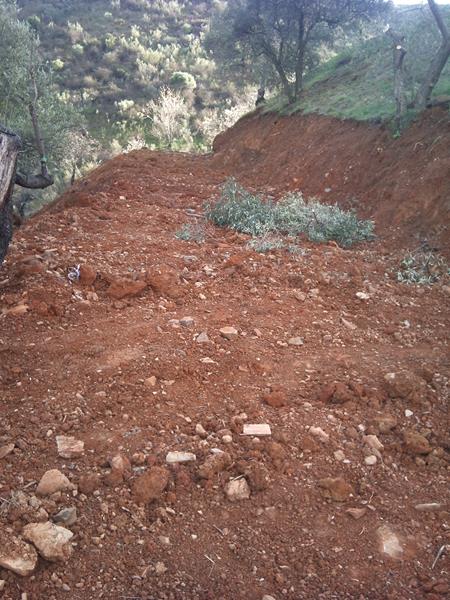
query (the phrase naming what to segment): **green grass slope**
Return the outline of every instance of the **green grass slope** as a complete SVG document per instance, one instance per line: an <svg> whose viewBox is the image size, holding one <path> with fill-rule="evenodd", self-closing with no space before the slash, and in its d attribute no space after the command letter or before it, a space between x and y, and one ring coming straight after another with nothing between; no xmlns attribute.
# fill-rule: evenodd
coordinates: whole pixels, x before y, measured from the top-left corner
<svg viewBox="0 0 450 600"><path fill-rule="evenodd" d="M360 120L381 121L388 120L395 114L392 48L390 38L384 33L380 33L368 40L354 42L330 60L324 63L306 77L304 96L294 105L288 106L282 98L276 97L267 103L266 110L290 114L300 111ZM401 32L405 35L405 43L407 54L405 60L407 97L412 100L419 83L440 43L440 36L435 24L427 8L410 9L398 9L389 20L393 30ZM450 96L450 61L444 70L432 96ZM450 7L442 7L446 19L450 26Z"/></svg>

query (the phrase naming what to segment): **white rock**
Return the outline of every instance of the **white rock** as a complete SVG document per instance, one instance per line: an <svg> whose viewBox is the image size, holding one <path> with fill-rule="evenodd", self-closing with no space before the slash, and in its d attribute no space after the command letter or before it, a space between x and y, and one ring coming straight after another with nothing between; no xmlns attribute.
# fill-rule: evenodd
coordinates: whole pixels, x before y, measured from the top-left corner
<svg viewBox="0 0 450 600"><path fill-rule="evenodd" d="M309 433L323 442L326 443L330 440L329 436L323 429L319 427L311 426L309 429Z"/></svg>
<svg viewBox="0 0 450 600"><path fill-rule="evenodd" d="M435 503L424 503L415 505L415 509L422 512L428 512L444 510L446 506L445 504L441 503L433 502Z"/></svg>
<svg viewBox="0 0 450 600"><path fill-rule="evenodd" d="M414 412L408 409L406 409L404 415L405 413L405 417L409 418L409 417L413 416Z"/></svg>
<svg viewBox="0 0 450 600"><path fill-rule="evenodd" d="M43 474L36 490L37 495L47 496L59 491L72 490L76 488L63 473L56 469L52 469Z"/></svg>
<svg viewBox="0 0 450 600"><path fill-rule="evenodd" d="M0 580L0 592L4 591L6 585L6 581L4 580Z"/></svg>
<svg viewBox="0 0 450 600"><path fill-rule="evenodd" d="M307 297L305 293L299 290L295 290L293 293L293 295L299 302L303 302L305 301Z"/></svg>
<svg viewBox="0 0 450 600"><path fill-rule="evenodd" d="M230 435L227 434L222 437L222 442L226 444L228 444L232 443L233 439L231 435Z"/></svg>
<svg viewBox="0 0 450 600"><path fill-rule="evenodd" d="M304 345L304 341L303 338L299 337L293 337L288 340L288 344L292 346L300 346Z"/></svg>
<svg viewBox="0 0 450 600"><path fill-rule="evenodd" d="M225 492L227 496L230 501L238 501L250 498L250 489L247 482L245 478L240 479L234 480L228 482L225 487Z"/></svg>
<svg viewBox="0 0 450 600"><path fill-rule="evenodd" d="M208 336L206 332L201 332L196 338L196 342L199 343L207 343L210 341Z"/></svg>
<svg viewBox="0 0 450 600"><path fill-rule="evenodd" d="M262 599L263 600L274 600L276 599L272 596L268 595L264 595Z"/></svg>
<svg viewBox="0 0 450 600"><path fill-rule="evenodd" d="M195 433L201 437L202 438L206 438L208 434L207 433L207 432L202 425L203 424L197 423L195 429Z"/></svg>
<svg viewBox="0 0 450 600"><path fill-rule="evenodd" d="M165 573L168 569L163 562L157 562L155 566L155 572L157 575L161 575Z"/></svg>
<svg viewBox="0 0 450 600"><path fill-rule="evenodd" d="M192 453L188 452L172 451L167 453L166 458L166 463L181 463L193 461L196 461L196 455Z"/></svg>
<svg viewBox="0 0 450 600"><path fill-rule="evenodd" d="M56 436L56 439L58 454L61 457L69 459L77 458L83 455L84 451L84 442L76 439L71 436Z"/></svg>
<svg viewBox="0 0 450 600"><path fill-rule="evenodd" d="M345 460L345 455L343 451L341 450L336 450L334 453L334 455L335 459L341 462Z"/></svg>
<svg viewBox="0 0 450 600"><path fill-rule="evenodd" d="M243 434L251 436L266 436L271 435L271 429L269 424L243 424Z"/></svg>
<svg viewBox="0 0 450 600"><path fill-rule="evenodd" d="M168 546L171 544L170 539L169 537L165 536L159 536L158 538L161 544L164 545Z"/></svg>
<svg viewBox="0 0 450 600"><path fill-rule="evenodd" d="M377 462L377 457L374 455L370 455L365 457L364 461L366 465L371 466L375 465Z"/></svg>
<svg viewBox="0 0 450 600"><path fill-rule="evenodd" d="M386 554L392 558L400 558L403 553L403 549L397 536L387 525L383 525L377 529L377 536L381 546L381 551Z"/></svg>
<svg viewBox="0 0 450 600"><path fill-rule="evenodd" d="M366 435L363 439L366 444L371 448L379 451L384 449L383 445L376 435L371 434L370 435Z"/></svg>
<svg viewBox="0 0 450 600"><path fill-rule="evenodd" d="M370 295L364 292L358 292L355 294L358 299L362 300L366 300L370 299Z"/></svg>
<svg viewBox="0 0 450 600"><path fill-rule="evenodd" d="M356 330L357 328L357 326L353 323L349 321L342 317L341 316L341 321L342 323L347 329L352 330Z"/></svg>
<svg viewBox="0 0 450 600"><path fill-rule="evenodd" d="M52 562L64 562L70 558L73 549L70 543L73 533L67 529L49 522L43 523L31 523L25 526L23 530L23 534L24 538L33 543L42 557Z"/></svg>
<svg viewBox="0 0 450 600"><path fill-rule="evenodd" d="M220 334L225 338L229 340L231 340L237 337L238 333L237 329L233 327L228 326L220 329Z"/></svg>
<svg viewBox="0 0 450 600"><path fill-rule="evenodd" d="M156 376L153 375L145 379L144 384L147 388L152 388L156 386L157 380Z"/></svg>
<svg viewBox="0 0 450 600"><path fill-rule="evenodd" d="M38 558L36 551L31 545L14 536L10 537L2 531L0 550L0 566L21 576L29 576L35 569L37 564Z"/></svg>

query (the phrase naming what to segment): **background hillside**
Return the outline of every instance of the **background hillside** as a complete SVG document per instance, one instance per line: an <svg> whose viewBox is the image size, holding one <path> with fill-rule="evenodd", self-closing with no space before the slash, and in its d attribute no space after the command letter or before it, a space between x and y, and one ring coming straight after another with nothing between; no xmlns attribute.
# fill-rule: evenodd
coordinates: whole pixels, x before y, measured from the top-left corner
<svg viewBox="0 0 450 600"><path fill-rule="evenodd" d="M169 0L63 0L18 0L21 19L27 21L39 36L43 55L64 102L80 109L86 119L88 131L93 140L84 153L83 161L72 167L77 177L105 159L122 152L145 147L204 152L210 150L215 136L232 125L243 115L254 109L258 80L257 69L240 64L230 65L215 63L211 44L221 44L220 40L211 35L213 16L227 7L227 0ZM266 90L266 112L294 113L299 111L372 122L391 122L395 111L391 40L385 31L388 25L405 36L406 57L405 61L406 91L409 99L413 98L420 81L440 42L439 33L427 6L411 6L393 10L381 19L338 32L329 46L325 42L318 50L316 63L306 69L304 94L296 104L289 106L276 88ZM178 94L177 132L170 141L165 139L156 123L154 107L167 88ZM68 171L58 177L58 185L43 193L36 194L35 207L62 192L71 176ZM450 96L450 65L446 65L433 96ZM450 22L450 9L442 7L446 19Z"/></svg>
<svg viewBox="0 0 450 600"><path fill-rule="evenodd" d="M104 140L116 139L125 145L131 135L138 130L145 135L147 142L157 142L149 133L148 123L142 117L141 110L150 99L156 98L162 85L168 85L182 92L191 112L190 128L194 133L194 146L200 137L209 140L211 127L215 127L213 111L219 107L223 110L237 104L244 104L240 114L252 106L256 95L246 86L221 77L214 62L204 48L204 37L211 13L218 3L214 1L177 0L149 2L145 0L72 0L60 1L21 0L22 17L30 22L40 36L44 53L52 65L56 81L72 100L83 105L95 135ZM250 103L246 100L247 95L251 96Z"/></svg>
<svg viewBox="0 0 450 600"><path fill-rule="evenodd" d="M56 80L73 101L83 105L95 135L104 141L118 139L123 146L137 130L150 143L159 141L151 137L151 124L142 117L142 108L151 98L156 98L163 84L182 91L191 110L190 126L195 146L204 147L209 144L214 134L253 107L256 91L249 73L237 73L235 78L224 75L204 45L213 12L224 8L226 1L164 0L64 0L20 0L23 18L29 20L40 36L46 57L51 62ZM407 86L411 96L439 43L439 34L426 7L403 7L392 12L383 21L357 31L343 32L337 48L323 48L322 64L307 75L305 96L290 112L299 110L362 120L388 120L394 113L392 54L390 38L383 32L387 23L405 35ZM434 95L450 95L450 66L446 67ZM275 89L268 110L284 110L284 100L277 98ZM450 21L450 11L444 7L446 18ZM223 110L231 113L223 120Z"/></svg>

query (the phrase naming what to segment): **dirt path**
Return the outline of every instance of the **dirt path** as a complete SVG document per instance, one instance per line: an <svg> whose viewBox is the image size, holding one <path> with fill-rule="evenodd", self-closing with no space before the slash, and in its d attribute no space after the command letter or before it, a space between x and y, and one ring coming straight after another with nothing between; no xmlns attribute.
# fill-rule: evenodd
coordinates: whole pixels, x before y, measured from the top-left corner
<svg viewBox="0 0 450 600"><path fill-rule="evenodd" d="M62 508L76 507L77 520L66 526L72 533L73 554L57 563L40 559L33 573L23 578L0 566L1 599L144 599L261 600L265 595L279 599L442 599L448 591L449 551L432 566L439 548L449 543L448 330L449 287L419 288L396 284L395 272L404 250L385 246L382 241L345 251L334 246L304 245L304 253L291 254L283 249L262 255L246 249L246 237L210 227L204 244L177 240L174 233L195 216L225 176L211 158L141 152L121 157L104 166L44 214L30 221L18 234L0 279L0 377L0 449L13 445L0 461L0 564L26 524L51 521ZM59 469L76 488L39 495L35 487L47 470ZM75 459L58 456L56 436L71 436L84 443L84 451ZM170 451L193 452L197 460L177 465L165 462ZM270 437L242 435L247 424L270 424ZM251 497L232 502L234 492ZM438 503L421 510L416 505Z"/></svg>

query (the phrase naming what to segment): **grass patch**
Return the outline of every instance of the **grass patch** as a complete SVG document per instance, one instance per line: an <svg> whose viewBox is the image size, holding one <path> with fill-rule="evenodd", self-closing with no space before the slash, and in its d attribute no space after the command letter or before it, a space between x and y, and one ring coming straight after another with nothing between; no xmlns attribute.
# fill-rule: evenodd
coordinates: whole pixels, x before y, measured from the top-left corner
<svg viewBox="0 0 450 600"><path fill-rule="evenodd" d="M229 179L223 186L218 200L206 206L206 217L219 227L228 227L237 231L248 234L256 238L273 235L286 235L292 237L304 236L311 241L319 243L334 241L343 247L349 247L355 243L374 239L374 222L366 220L360 220L353 210L345 211L334 205L325 205L314 199L306 201L300 193L292 193L285 196L278 202L274 202L271 198L252 193L241 186L233 179Z"/></svg>

